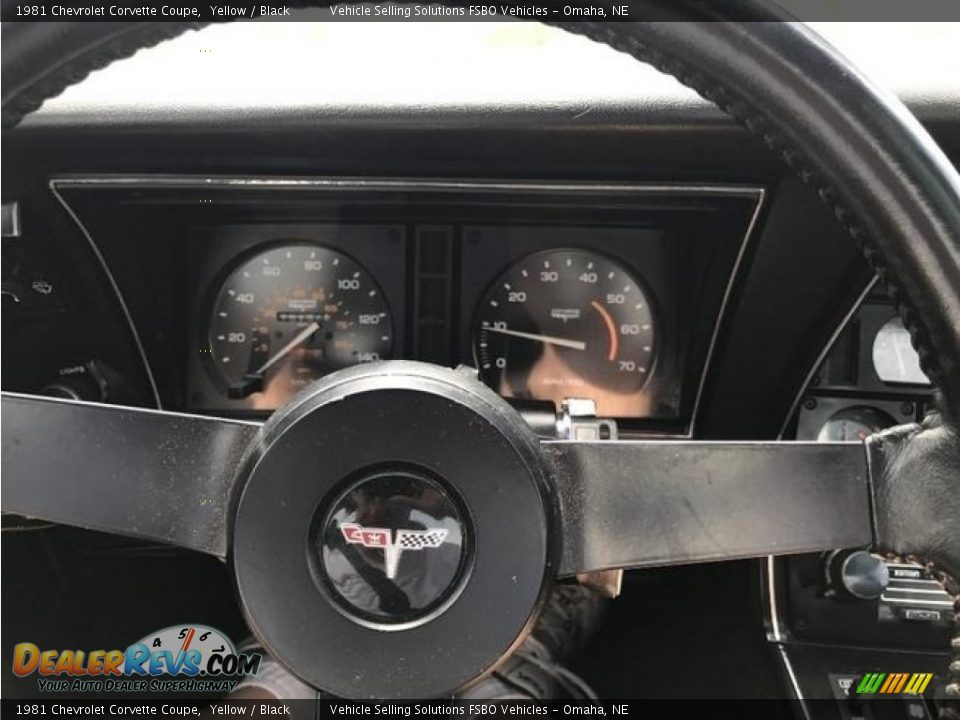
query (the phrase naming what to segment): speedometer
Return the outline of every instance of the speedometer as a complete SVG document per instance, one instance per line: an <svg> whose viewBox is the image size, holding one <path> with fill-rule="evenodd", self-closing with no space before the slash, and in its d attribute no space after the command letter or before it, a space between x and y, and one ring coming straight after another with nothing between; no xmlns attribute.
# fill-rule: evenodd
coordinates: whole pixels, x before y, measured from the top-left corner
<svg viewBox="0 0 960 720"><path fill-rule="evenodd" d="M644 414L646 401L642 391L652 372L656 349L654 319L649 298L637 278L619 263L597 254L579 250L552 250L530 256L511 267L493 283L478 307L473 347L483 380L505 397L550 400L559 406L564 398L593 398L600 416L635 417Z"/></svg>
<svg viewBox="0 0 960 720"><path fill-rule="evenodd" d="M389 357L392 346L392 324L389 309L376 282L354 260L332 249L309 243L274 245L241 262L217 290L208 332L211 366L227 396L236 399L250 397L250 407L272 409L308 383L328 373L350 365Z"/></svg>

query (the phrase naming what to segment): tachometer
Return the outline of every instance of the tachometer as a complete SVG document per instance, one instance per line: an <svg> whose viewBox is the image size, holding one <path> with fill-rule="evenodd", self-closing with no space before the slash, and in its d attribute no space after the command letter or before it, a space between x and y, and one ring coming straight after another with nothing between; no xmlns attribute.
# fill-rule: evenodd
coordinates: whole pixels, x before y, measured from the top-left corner
<svg viewBox="0 0 960 720"><path fill-rule="evenodd" d="M558 404L566 397L594 398L600 415L619 417L641 416L647 411L643 388L652 372L655 355L654 316L646 293L636 278L620 264L597 254L576 250L553 250L536 254L516 263L494 282L478 307L474 337L475 353L483 379L505 397L551 400Z"/></svg>
<svg viewBox="0 0 960 720"><path fill-rule="evenodd" d="M227 278L216 295L209 327L209 346L213 367L229 397L235 398L251 397L252 408L275 408L303 386L327 373L351 365L389 357L392 346L392 324L389 309L376 282L354 261L342 253L315 244L297 243L271 247L242 262Z"/></svg>

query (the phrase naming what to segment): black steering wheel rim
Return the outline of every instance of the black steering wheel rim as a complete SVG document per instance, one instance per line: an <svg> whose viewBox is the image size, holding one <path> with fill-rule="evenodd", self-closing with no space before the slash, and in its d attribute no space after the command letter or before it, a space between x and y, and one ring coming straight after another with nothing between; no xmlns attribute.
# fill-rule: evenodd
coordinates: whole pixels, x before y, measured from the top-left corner
<svg viewBox="0 0 960 720"><path fill-rule="evenodd" d="M874 87L836 51L803 26L789 23L763 0L745 0L713 6L697 0L666 3L648 0L633 9L649 23L569 23L560 26L611 46L678 78L727 112L782 158L834 213L886 285L920 355L921 366L939 389L942 418L936 425L880 437L869 446L878 484L874 489L875 536L882 549L931 560L950 583L960 569L956 518L957 492L949 477L958 467L956 418L960 417L960 177L924 129L897 100ZM43 102L95 69L198 25L162 23L19 23L3 27L3 123L11 127ZM939 479L922 487L929 505L940 512L935 521L902 500L905 478L919 470ZM912 515L907 523L896 515L902 511Z"/></svg>

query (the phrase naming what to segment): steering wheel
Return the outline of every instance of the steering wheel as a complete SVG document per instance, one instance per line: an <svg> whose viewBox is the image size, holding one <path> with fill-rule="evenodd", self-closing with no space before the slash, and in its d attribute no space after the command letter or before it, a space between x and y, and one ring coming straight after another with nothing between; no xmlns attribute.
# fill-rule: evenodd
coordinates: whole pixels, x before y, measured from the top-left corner
<svg viewBox="0 0 960 720"><path fill-rule="evenodd" d="M887 286L938 395L939 408L921 424L898 427L856 444L676 441L539 441L513 408L480 382L474 371L393 360L339 371L311 385L263 424L4 393L2 403L3 510L85 528L168 542L227 560L249 626L272 654L305 682L340 696L377 698L443 696L488 673L523 640L555 578L584 572L859 547L921 560L957 595L960 562L960 177L925 131L896 99L876 89L831 47L802 25L790 23L760 0L738 0L715 8L697 0L647 1L632 6L647 22L563 25L675 76L732 115L786 162L828 204ZM2 28L3 120L8 126L92 70L193 26L157 23L25 23ZM956 661L946 695L960 696Z"/></svg>

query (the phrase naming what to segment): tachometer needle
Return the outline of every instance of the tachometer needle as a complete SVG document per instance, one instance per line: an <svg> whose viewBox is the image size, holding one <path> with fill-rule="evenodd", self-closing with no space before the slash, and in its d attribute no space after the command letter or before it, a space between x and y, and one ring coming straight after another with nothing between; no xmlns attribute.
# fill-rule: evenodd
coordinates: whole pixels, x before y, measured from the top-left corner
<svg viewBox="0 0 960 720"><path fill-rule="evenodd" d="M260 375L266 372L267 370L291 351L310 337L315 332L319 329L319 324L315 321L306 327L291 340L281 349L256 370L255 374Z"/></svg>
<svg viewBox="0 0 960 720"><path fill-rule="evenodd" d="M481 329L501 334L535 341L558 346L582 351L586 350L586 342L552 336L523 332L501 327L488 326Z"/></svg>

